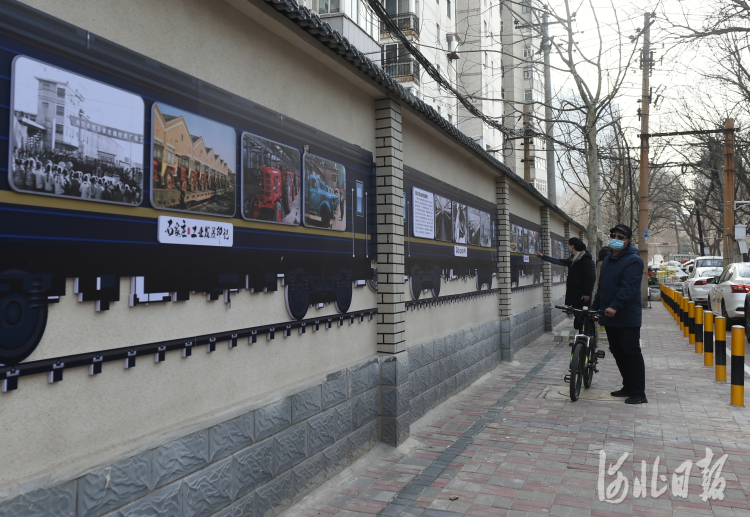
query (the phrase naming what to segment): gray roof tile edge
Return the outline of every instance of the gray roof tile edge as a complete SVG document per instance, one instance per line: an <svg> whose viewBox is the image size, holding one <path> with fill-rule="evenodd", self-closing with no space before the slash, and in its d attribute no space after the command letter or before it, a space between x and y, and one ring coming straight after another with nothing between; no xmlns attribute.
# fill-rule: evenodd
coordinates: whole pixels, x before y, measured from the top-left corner
<svg viewBox="0 0 750 517"><path fill-rule="evenodd" d="M410 93L399 83L363 54L344 37L325 22L315 13L291 0L263 0L278 11L363 73L396 98L409 106L451 137L495 168L574 225L586 231L586 227L574 220L561 209L551 202L534 187L485 150L474 141L442 117L430 106Z"/></svg>

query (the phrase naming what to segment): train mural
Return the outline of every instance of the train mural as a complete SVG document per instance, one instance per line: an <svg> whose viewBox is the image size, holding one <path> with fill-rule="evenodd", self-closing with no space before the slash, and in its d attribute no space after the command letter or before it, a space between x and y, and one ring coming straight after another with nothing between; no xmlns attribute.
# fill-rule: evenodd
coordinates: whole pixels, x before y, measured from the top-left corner
<svg viewBox="0 0 750 517"><path fill-rule="evenodd" d="M474 277L477 291L484 287L491 288L493 278L497 271L497 257L495 235L497 224L496 205L405 165L404 169L405 223L405 273L408 278L411 297L416 301L426 291L430 291L433 297L439 297L441 281L464 277Z"/></svg>
<svg viewBox="0 0 750 517"><path fill-rule="evenodd" d="M10 143L0 149L0 162L8 165L7 174L0 175L0 328L0 365L14 365L26 359L43 339L49 304L71 295L103 312L113 303L179 303L199 295L231 306L231 297L247 292L277 291L282 277L283 301L292 320L303 320L310 306L331 303L343 314L352 304L353 286L373 282L376 254L373 155L365 150L197 80L172 89L174 79L165 67L150 67L134 52L111 59L89 59L60 44L52 48L40 39L33 47L0 35L1 91L11 98L0 99L10 124L0 126L0 135ZM130 293L120 293L122 278L130 278ZM73 293L66 292L67 281L72 279ZM128 74L120 73L126 59Z"/></svg>
<svg viewBox="0 0 750 517"><path fill-rule="evenodd" d="M511 275L511 291L518 291L542 286L544 278L543 268L544 262L539 258L535 256L535 252L542 252L541 226L537 224L511 214L510 219ZM564 237L551 232L551 256L555 258L564 258L568 256L567 247L564 243ZM567 268L563 266L551 265L553 285L565 282L567 273Z"/></svg>

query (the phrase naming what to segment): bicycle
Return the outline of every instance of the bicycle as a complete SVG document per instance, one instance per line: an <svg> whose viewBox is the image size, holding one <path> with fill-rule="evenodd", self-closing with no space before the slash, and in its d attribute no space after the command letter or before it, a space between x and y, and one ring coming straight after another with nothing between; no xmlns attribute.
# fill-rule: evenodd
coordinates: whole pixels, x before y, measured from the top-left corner
<svg viewBox="0 0 750 517"><path fill-rule="evenodd" d="M583 317L583 323L580 333L575 336L572 346L570 365L570 373L563 379L570 384L570 397L572 401L577 401L580 395L581 383L587 389L592 385L594 372L598 372L597 365L598 359L602 359L606 356L604 351L597 350L598 341L596 329L596 322L600 316L604 315L604 311L589 310L588 308L578 309L568 306L555 306L567 313Z"/></svg>

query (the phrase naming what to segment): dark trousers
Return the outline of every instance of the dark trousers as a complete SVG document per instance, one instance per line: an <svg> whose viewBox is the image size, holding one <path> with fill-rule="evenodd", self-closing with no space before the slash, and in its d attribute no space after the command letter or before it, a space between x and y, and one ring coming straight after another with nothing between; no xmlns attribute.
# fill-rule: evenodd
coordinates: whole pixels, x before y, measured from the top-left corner
<svg viewBox="0 0 750 517"><path fill-rule="evenodd" d="M605 326L611 353L623 378L623 389L632 396L645 396L645 365L639 342L640 334L640 327L617 327Z"/></svg>

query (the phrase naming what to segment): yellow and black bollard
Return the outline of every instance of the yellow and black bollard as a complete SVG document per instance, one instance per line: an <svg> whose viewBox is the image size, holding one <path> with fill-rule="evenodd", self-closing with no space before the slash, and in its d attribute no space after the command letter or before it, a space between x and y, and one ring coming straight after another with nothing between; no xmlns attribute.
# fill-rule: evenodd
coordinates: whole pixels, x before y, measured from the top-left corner
<svg viewBox="0 0 750 517"><path fill-rule="evenodd" d="M675 298L676 293L673 289L669 288L670 298L670 311L675 321L677 320L676 313L676 309L675 305L676 297Z"/></svg>
<svg viewBox="0 0 750 517"><path fill-rule="evenodd" d="M685 335L689 340L689 344L695 345L695 302L689 300L688 305L688 327Z"/></svg>
<svg viewBox="0 0 750 517"><path fill-rule="evenodd" d="M704 336L703 340L704 356L704 366L714 366L713 327L713 313L707 310L704 314Z"/></svg>
<svg viewBox="0 0 750 517"><path fill-rule="evenodd" d="M677 320L681 331L684 330L684 323L683 304L682 306L683 299L681 293L676 293Z"/></svg>
<svg viewBox="0 0 750 517"><path fill-rule="evenodd" d="M704 321L703 312L703 307L696 305L694 311L695 311L694 332L695 352L702 354L704 350L703 335L703 325Z"/></svg>
<svg viewBox="0 0 750 517"><path fill-rule="evenodd" d="M722 316L715 316L714 332L715 354L715 380L718 382L726 382L726 319Z"/></svg>
<svg viewBox="0 0 750 517"><path fill-rule="evenodd" d="M732 347L731 348L732 353L731 360L731 394L730 403L735 406L744 407L744 377L745 373L744 369L745 363L744 353L745 349L745 330L744 326L734 325L731 330Z"/></svg>
<svg viewBox="0 0 750 517"><path fill-rule="evenodd" d="M688 304L687 306L688 300L681 294L682 319L683 323L682 329L685 337L689 337L688 330Z"/></svg>

